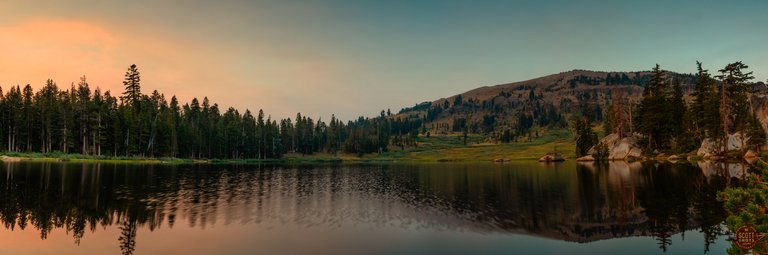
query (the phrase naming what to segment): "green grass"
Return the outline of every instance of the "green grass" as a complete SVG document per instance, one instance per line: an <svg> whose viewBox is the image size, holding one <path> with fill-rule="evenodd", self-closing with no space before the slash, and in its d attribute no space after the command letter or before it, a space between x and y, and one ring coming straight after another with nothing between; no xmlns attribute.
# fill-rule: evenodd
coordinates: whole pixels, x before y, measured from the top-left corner
<svg viewBox="0 0 768 255"><path fill-rule="evenodd" d="M7 152L6 152L2 152L0 156L14 157L26 161L78 162L91 162L114 163L189 163L193 163L193 160L188 159L170 158L148 158L133 156L128 157L122 156L115 157L102 155L100 156L94 155L72 154L67 154L62 152L40 153Z"/></svg>
<svg viewBox="0 0 768 255"><path fill-rule="evenodd" d="M512 160L535 160L557 148L558 152L566 158L575 158L575 146L570 131L562 129L560 130L539 130L540 136L528 141L524 141L508 143L484 143L484 137L477 135L469 135L468 140L469 145L464 145L462 135L443 135L418 138L418 148L408 147L402 149L391 145L389 152L362 155L364 156L359 157L355 155L342 153L337 154L317 153L312 155L288 154L280 159L221 159L199 160L171 158L116 157L75 154L65 154L60 152L46 153L24 153L10 152L0 153L0 155L20 158L26 161L100 162L107 163L142 163L146 164L167 163L177 164L198 163L227 164L250 164L273 163L305 164L328 163L383 162L405 161L428 162L461 161L471 162L482 161L492 161L497 159Z"/></svg>
<svg viewBox="0 0 768 255"><path fill-rule="evenodd" d="M555 149L565 157L574 158L575 144L572 140L572 136L569 130L544 130L540 136L529 142L518 142L493 144L485 143L474 143L464 146L462 136L436 136L419 138L419 147L403 150L398 148L385 153L366 155L358 159L372 161L376 160L385 161L491 161L496 159L517 160L537 159ZM482 141L482 137L472 135L468 140L476 142Z"/></svg>
<svg viewBox="0 0 768 255"><path fill-rule="evenodd" d="M420 162L440 162L461 161L465 162L492 161L496 159L517 160L535 160L557 148L559 153L568 158L575 158L575 146L570 131L564 129L560 130L546 130L540 131L540 136L531 141L507 143L483 143L484 137L477 135L469 135L468 140L470 145L463 145L463 138L459 135L434 135L430 137L418 137L418 148L408 147L403 149L391 145L389 152L369 154L359 157L353 154L341 153L336 154L318 153L311 155L289 154L278 160L274 160L271 162L286 163L344 163L409 161ZM215 162L228 163L260 163L265 161L233 160L224 160Z"/></svg>
<svg viewBox="0 0 768 255"><path fill-rule="evenodd" d="M23 161L46 162L87 162L110 163L126 163L149 164L186 164L199 163L222 164L251 164L274 163L294 163L298 164L305 163L338 163L343 161L342 158L326 154L319 154L303 156L291 154L279 159L211 159L199 160L175 158L166 157L158 158L149 158L134 156L103 156L75 154L66 154L61 152L43 153L1 152L0 156L16 158ZM347 156L347 160L352 159Z"/></svg>

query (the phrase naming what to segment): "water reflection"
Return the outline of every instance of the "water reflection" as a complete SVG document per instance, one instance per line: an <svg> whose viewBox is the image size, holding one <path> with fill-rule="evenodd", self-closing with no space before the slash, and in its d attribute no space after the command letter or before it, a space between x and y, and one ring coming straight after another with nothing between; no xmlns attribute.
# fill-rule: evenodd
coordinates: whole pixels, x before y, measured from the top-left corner
<svg viewBox="0 0 768 255"><path fill-rule="evenodd" d="M99 235L99 230L110 226L119 228L117 239L123 254L132 254L137 248L137 229L173 228L176 223L202 229L209 226L234 224L251 226L254 230L291 229L298 231L313 228L331 233L355 228L392 229L420 232L442 231L480 233L522 234L580 243L623 237L651 236L656 239L660 251L666 251L671 244L671 235L697 228L705 236L702 252L708 252L711 244L724 234L725 229L721 224L725 217L722 206L715 198L716 192L737 182L746 170L735 166L708 163L703 165L613 162L609 164L578 164L571 162L553 165L524 162L500 165L483 164L349 165L309 166L129 165L53 163L5 163L0 170L5 179L0 182L0 222L10 231L37 231L43 240L55 229L65 229L78 246L86 234Z"/></svg>

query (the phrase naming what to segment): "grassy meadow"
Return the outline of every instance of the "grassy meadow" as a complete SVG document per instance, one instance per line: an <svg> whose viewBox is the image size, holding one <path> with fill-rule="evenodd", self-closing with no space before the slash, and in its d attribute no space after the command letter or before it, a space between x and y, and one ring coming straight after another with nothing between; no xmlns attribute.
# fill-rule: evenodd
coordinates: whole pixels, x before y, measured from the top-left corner
<svg viewBox="0 0 768 255"><path fill-rule="evenodd" d="M460 134L450 135L442 135L426 137L422 136L418 138L418 148L409 147L402 150L398 148L392 148L387 152L379 154L364 155L363 157L339 156L346 161L352 160L375 161L421 161L428 162L451 161L492 161L497 159L510 160L534 160L556 149L559 153L568 158L575 158L575 144L569 130L543 130L539 136L530 140L507 143L489 143L483 142L483 137L475 135L469 135L467 145L463 145L463 138Z"/></svg>
<svg viewBox="0 0 768 255"><path fill-rule="evenodd" d="M555 150L565 157L570 159L575 158L575 145L570 130L539 130L539 136L531 139L525 138L520 141L508 143L493 143L485 142L485 137L478 135L469 135L465 146L461 134L446 134L418 137L418 147L408 147L390 146L389 151L383 153L367 154L359 157L353 154L339 153L335 155L327 153L317 153L310 155L303 155L295 153L286 154L280 159L261 160L257 159L223 160L214 159L206 160L199 160L172 158L153 158L98 156L75 154L66 154L58 152L48 153L26 153L10 152L2 153L2 156L7 157L14 161L22 160L29 161L86 162L125 163L171 163L175 164L198 163L238 163L242 164L259 163L316 163L365 162L399 162L403 161L426 162L444 162L459 161L472 162L502 160L535 160L544 155Z"/></svg>

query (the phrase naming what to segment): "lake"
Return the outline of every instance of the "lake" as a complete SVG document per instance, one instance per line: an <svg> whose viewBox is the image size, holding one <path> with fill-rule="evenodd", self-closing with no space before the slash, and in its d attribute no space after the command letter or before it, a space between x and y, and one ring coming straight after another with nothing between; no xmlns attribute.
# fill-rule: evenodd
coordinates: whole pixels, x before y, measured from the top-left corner
<svg viewBox="0 0 768 255"><path fill-rule="evenodd" d="M726 216L721 204L715 200L718 191L741 182L746 167L741 165L648 163L579 164L572 162L551 164L523 161L503 164L472 163L322 165L165 165L21 162L0 164L0 254L133 254L140 255L163 254L617 254L723 254L730 244L723 222Z"/></svg>

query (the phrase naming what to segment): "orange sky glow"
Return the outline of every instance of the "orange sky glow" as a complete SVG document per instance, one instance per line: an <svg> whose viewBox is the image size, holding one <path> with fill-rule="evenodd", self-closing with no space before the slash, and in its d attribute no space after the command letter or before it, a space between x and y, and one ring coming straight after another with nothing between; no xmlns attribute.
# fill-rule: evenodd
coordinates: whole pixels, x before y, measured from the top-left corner
<svg viewBox="0 0 768 255"><path fill-rule="evenodd" d="M41 87L48 78L53 79L61 89L67 89L84 75L92 89L99 88L116 96L123 91L122 81L125 71L130 64L137 64L142 75L142 93L149 93L156 89L168 99L175 94L184 104L194 97L201 99L207 96L214 103L218 103L223 111L232 106L243 112L247 109L255 112L262 107L277 118L292 116L303 107L285 107L290 103L280 99L281 94L310 92L324 95L322 88L313 85L332 74L328 69L330 65L320 64L321 58L299 64L283 60L298 56L286 56L278 51L260 55L272 64L251 69L232 67L240 61L220 52L243 46L237 45L213 45L208 42L186 40L152 28L131 29L117 28L108 22L103 22L72 19L55 19L33 18L0 25L0 84L6 92L9 86L30 84L35 90ZM305 83L301 90L284 84ZM260 79L243 79L243 77L257 77Z"/></svg>
<svg viewBox="0 0 768 255"><path fill-rule="evenodd" d="M123 91L121 82L127 66L132 63L121 62L127 55L154 56L148 61L138 63L144 83L144 94L156 89L170 97L174 93L183 98L208 95L217 88L213 87L206 91L205 87L200 87L192 91L188 89L178 89L181 85L199 83L201 77L216 70L205 70L204 66L196 64L195 58L201 58L200 54L204 54L192 44L175 41L157 36L148 37L129 33L118 33L108 27L87 22L74 20L54 20L36 19L0 27L0 34L4 37L0 41L0 72L3 87L30 84L36 89L42 86L47 79L54 79L61 89L66 89L84 75L93 88L98 87L104 90L111 90L114 95ZM222 75L216 80L227 81L227 76Z"/></svg>
<svg viewBox="0 0 768 255"><path fill-rule="evenodd" d="M763 26L766 16L759 13L764 8L749 4L719 5L715 3L676 3L666 8L648 9L645 1L609 1L592 3L535 1L278 1L271 0L231 1L184 0L140 1L41 0L37 1L5 0L0 5L0 84L7 93L9 86L29 84L37 90L50 78L65 90L85 74L91 87L122 94L122 78L128 66L136 63L142 76L142 91L149 94L155 89L169 97L176 95L182 103L206 96L223 110L231 106L241 111L262 109L274 118L294 117L296 113L326 120L333 114L346 120L362 116L375 116L384 108L397 112L400 108L457 94L479 87L526 80L575 69L610 71L647 71L658 62L664 70L686 73L695 72L695 61L701 61L712 74L727 63L743 60L755 73L756 81L765 81L768 68L768 49L762 45L768 36Z"/></svg>

